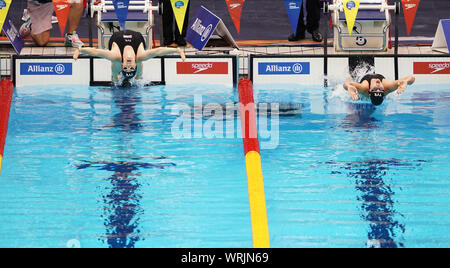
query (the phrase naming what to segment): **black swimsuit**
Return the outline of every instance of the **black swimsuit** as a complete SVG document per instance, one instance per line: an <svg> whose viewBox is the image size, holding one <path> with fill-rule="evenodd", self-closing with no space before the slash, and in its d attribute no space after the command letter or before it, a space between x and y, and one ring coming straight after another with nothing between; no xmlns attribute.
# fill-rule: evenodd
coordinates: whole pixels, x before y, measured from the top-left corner
<svg viewBox="0 0 450 268"><path fill-rule="evenodd" d="M128 45L132 47L136 55L139 47L141 43L145 46L146 46L145 41L141 33L129 30L124 31L126 32L121 31L119 32L115 32L110 39L108 47L110 51L114 42L115 43L117 44L119 48L121 53L122 59L123 61L123 53L125 46L129 46Z"/></svg>
<svg viewBox="0 0 450 268"><path fill-rule="evenodd" d="M370 87L372 78L373 79L381 79L379 80L384 81L382 80L386 78L382 75L378 74L368 74L366 75L362 78L360 83L364 82L362 81L367 81L369 85L369 89Z"/></svg>

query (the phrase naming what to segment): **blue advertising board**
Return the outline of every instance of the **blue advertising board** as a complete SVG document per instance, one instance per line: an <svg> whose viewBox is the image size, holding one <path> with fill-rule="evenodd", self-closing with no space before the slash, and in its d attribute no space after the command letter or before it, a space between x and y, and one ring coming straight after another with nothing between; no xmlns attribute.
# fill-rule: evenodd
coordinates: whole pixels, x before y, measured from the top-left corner
<svg viewBox="0 0 450 268"><path fill-rule="evenodd" d="M310 75L310 62L259 62L258 65L258 74L261 75Z"/></svg>
<svg viewBox="0 0 450 268"><path fill-rule="evenodd" d="M441 20L443 30L447 45L447 48L450 49L450 19L444 19L446 20Z"/></svg>
<svg viewBox="0 0 450 268"><path fill-rule="evenodd" d="M20 63L20 75L72 75L72 63L45 62L26 62L24 63Z"/></svg>
<svg viewBox="0 0 450 268"><path fill-rule="evenodd" d="M6 35L10 41L15 50L16 50L17 54L20 54L21 51L24 46L24 41L16 27L15 27L13 22L10 18L10 17L9 13L6 18L3 26L3 30Z"/></svg>
<svg viewBox="0 0 450 268"><path fill-rule="evenodd" d="M202 50L206 45L210 38L221 21L222 20L207 9L205 7L201 6L197 12L188 28L185 40L198 50Z"/></svg>

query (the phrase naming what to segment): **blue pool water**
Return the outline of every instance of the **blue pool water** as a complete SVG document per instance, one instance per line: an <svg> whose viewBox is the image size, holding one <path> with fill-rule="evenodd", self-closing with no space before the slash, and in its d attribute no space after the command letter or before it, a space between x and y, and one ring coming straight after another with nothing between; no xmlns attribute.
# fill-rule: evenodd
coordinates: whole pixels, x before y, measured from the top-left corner
<svg viewBox="0 0 450 268"><path fill-rule="evenodd" d="M17 87L13 101L0 182L0 247L252 247L252 238L247 183L242 141L239 137L239 119L233 114L223 114L224 118L236 124L223 136L207 137L188 131L191 137L175 138L173 128L181 117L192 122L191 129L213 122L219 125L224 121L198 115L202 104L217 103L223 106L236 100L237 93L229 87L190 85L181 87L165 86L123 90L94 87ZM365 102L353 103L338 89L325 89L318 87L288 86L284 87L260 86L255 88L256 102L279 103L280 112L270 111L269 130L272 136L263 135L260 143L272 144L261 150L271 247L450 247L450 175L449 155L450 135L450 85L426 86L413 85L402 96L390 96L384 105L374 108ZM180 116L181 112L173 109L175 103L190 108L192 113Z"/></svg>

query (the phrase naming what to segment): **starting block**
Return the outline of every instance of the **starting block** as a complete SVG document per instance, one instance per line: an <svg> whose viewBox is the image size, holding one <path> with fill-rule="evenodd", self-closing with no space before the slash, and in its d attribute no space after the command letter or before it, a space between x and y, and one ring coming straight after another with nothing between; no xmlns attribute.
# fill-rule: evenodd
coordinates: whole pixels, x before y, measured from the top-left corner
<svg viewBox="0 0 450 268"><path fill-rule="evenodd" d="M148 47L150 47L153 42L153 32L155 24L155 21L153 12L160 12L159 6L153 6L152 1L150 0L130 0L129 5L127 21L126 20L127 29L136 31L141 33L145 39ZM91 5L91 18L97 13L98 43L98 47L104 49L107 47L110 38L116 29L117 32L120 28L119 23L113 4L113 0L92 0ZM145 28L145 32L141 31Z"/></svg>
<svg viewBox="0 0 450 268"><path fill-rule="evenodd" d="M360 3L352 33L350 34L348 30L344 9L344 0L334 0L332 4L328 6L328 10L332 11L331 22L334 28L334 43L335 51L339 52L346 51L387 51L389 36L389 30L391 23L391 16L389 11L398 8L397 5L388 5L387 0L360 0Z"/></svg>

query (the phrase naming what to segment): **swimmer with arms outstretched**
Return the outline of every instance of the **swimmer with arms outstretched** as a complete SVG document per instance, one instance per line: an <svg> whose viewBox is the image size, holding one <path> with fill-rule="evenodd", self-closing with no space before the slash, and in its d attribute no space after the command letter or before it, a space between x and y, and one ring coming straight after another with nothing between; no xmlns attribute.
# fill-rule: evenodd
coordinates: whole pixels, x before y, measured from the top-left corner
<svg viewBox="0 0 450 268"><path fill-rule="evenodd" d="M386 79L383 75L377 74L367 74L362 78L360 83L352 81L349 77L346 82L343 86L348 92L351 98L355 101L359 100L358 93L370 98L372 104L377 106L382 104L384 100L385 96L395 91L399 94L403 93L407 86L412 84L415 82L415 78L412 76L408 76L395 81L390 81Z"/></svg>
<svg viewBox="0 0 450 268"><path fill-rule="evenodd" d="M162 56L178 52L184 62L185 60L185 53L179 48L171 48L161 47L154 49L145 50L145 41L141 33L129 30L125 31L115 32L110 39L108 50L86 47L79 47L74 53L73 57L76 61L80 53L103 58L110 60L112 63L112 82L118 82L122 87L127 87L131 86L131 78L142 79L142 62L151 58Z"/></svg>

